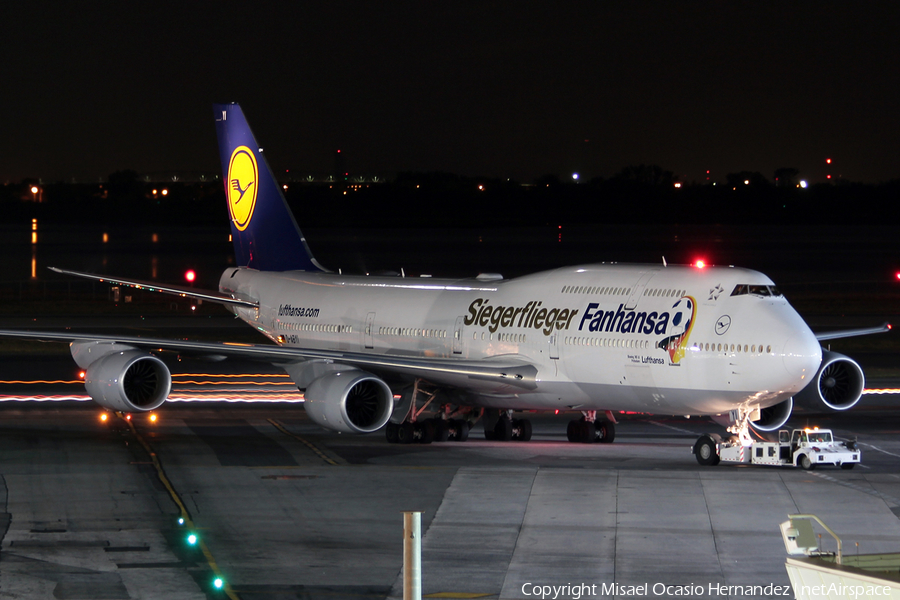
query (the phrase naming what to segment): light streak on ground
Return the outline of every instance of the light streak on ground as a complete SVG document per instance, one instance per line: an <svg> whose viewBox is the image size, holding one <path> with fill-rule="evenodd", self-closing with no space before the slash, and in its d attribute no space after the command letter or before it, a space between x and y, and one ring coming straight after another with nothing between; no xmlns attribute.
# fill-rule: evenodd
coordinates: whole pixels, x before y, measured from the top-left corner
<svg viewBox="0 0 900 600"><path fill-rule="evenodd" d="M83 384L83 380L34 380L30 381L18 380L0 380L0 384L17 385L47 384Z"/></svg>
<svg viewBox="0 0 900 600"><path fill-rule="evenodd" d="M167 401L172 402L218 402L241 403L278 402L287 403L303 403L303 394L297 391L287 374L255 373L233 374L186 373L173 374L173 387ZM83 394L38 394L34 395L18 394L0 395L0 402L20 402L91 401L90 397ZM83 385L83 380L34 380L30 381L16 380L14 381L0 381L0 385L33 385L37 386L50 384L58 386ZM202 379L183 379L193 377Z"/></svg>
<svg viewBox="0 0 900 600"><path fill-rule="evenodd" d="M864 395L869 394L879 395L886 394L900 394L900 389L865 389L863 392Z"/></svg>

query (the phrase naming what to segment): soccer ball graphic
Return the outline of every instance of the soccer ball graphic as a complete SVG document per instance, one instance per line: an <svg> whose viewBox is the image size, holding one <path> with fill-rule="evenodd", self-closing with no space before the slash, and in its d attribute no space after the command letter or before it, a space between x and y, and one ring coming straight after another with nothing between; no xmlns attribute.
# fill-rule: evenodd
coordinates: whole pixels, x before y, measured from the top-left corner
<svg viewBox="0 0 900 600"><path fill-rule="evenodd" d="M689 331L693 316L694 306L693 300L687 297L683 297L674 304L671 313L671 318L670 325L668 329L668 336L677 336Z"/></svg>

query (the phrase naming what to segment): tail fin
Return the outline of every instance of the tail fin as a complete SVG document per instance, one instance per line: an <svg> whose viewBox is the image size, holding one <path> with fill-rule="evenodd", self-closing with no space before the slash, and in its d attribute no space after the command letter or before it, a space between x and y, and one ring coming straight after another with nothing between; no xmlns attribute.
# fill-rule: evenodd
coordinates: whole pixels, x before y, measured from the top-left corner
<svg viewBox="0 0 900 600"><path fill-rule="evenodd" d="M214 111L235 255L238 266L245 266L264 271L306 270L310 271L325 270L314 258L283 196L282 191L266 161L238 104L214 104Z"/></svg>

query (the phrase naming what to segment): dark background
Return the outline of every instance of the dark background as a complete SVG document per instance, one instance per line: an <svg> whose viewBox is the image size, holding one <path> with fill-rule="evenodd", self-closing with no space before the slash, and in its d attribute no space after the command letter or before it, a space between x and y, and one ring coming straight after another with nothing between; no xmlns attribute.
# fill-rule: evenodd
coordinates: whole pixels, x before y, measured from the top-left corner
<svg viewBox="0 0 900 600"><path fill-rule="evenodd" d="M335 149L343 149L348 172L392 178L402 172L446 172L529 183L546 174L609 178L628 165L658 165L686 182L725 181L727 173L759 172L772 182L776 168L791 167L812 183L832 179L877 183L898 177L899 6L895 3L797 2L477 2L220 2L23 2L3 7L3 130L0 147L0 182L29 179L95 182L129 168L143 175L170 171L219 173L210 103L239 101L276 171L332 172Z"/></svg>

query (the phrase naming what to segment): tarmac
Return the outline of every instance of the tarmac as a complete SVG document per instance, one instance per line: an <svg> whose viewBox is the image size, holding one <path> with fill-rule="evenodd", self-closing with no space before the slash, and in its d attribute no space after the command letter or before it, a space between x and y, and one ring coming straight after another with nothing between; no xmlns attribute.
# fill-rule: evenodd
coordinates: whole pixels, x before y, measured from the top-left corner
<svg viewBox="0 0 900 600"><path fill-rule="evenodd" d="M843 538L845 554L900 551L900 404L890 396L869 396L850 412L825 415L798 412L792 424L831 426L839 437L860 439L864 462L853 471L819 467L816 471L739 465L699 466L689 450L699 433L720 430L707 419L623 415L614 444L571 444L565 440L566 415L534 417L535 439L526 443L484 441L477 426L467 442L391 446L381 434L350 436L324 432L308 420L299 403L176 402L162 407L154 424L144 415L100 421L101 409L90 402L0 402L0 598L115 599L240 598L244 600L402 598L402 511L422 511L423 596L433 598L752 598L793 597L784 564L786 554L778 526L791 513L816 513ZM64 380L70 363L50 357L5 360L4 379L38 373ZM193 372L196 365L179 363L172 371ZM193 547L184 540L192 531L201 541ZM238 369L233 364L208 368Z"/></svg>

